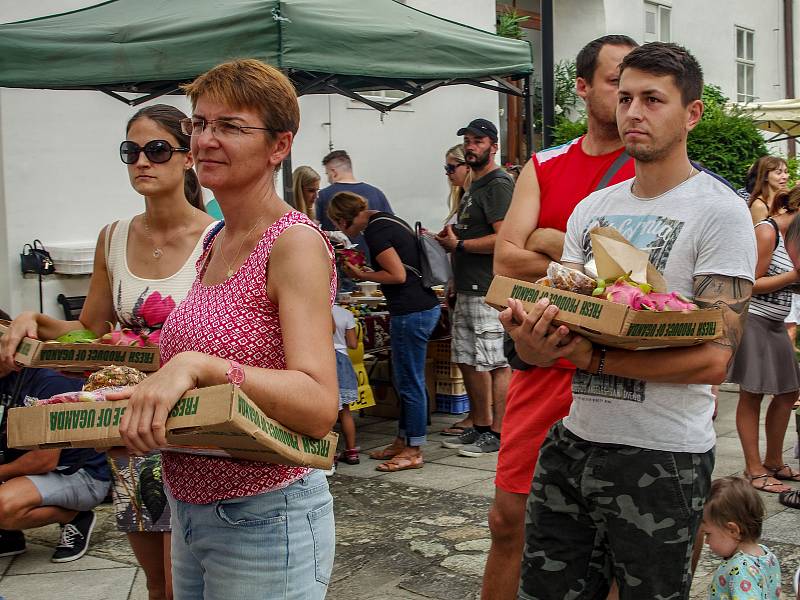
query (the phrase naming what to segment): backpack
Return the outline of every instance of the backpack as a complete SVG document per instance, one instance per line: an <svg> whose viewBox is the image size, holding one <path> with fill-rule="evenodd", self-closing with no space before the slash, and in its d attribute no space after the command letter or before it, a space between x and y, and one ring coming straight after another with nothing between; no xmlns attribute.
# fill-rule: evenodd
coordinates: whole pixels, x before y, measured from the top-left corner
<svg viewBox="0 0 800 600"><path fill-rule="evenodd" d="M452 277L452 267L447 253L431 234L423 231L420 221L417 221L413 230L409 225L399 218L387 216L379 216L371 221L385 220L394 222L402 226L414 237L418 251L421 269L419 270L404 263L404 267L419 277L423 286L428 288L438 285L445 285Z"/></svg>

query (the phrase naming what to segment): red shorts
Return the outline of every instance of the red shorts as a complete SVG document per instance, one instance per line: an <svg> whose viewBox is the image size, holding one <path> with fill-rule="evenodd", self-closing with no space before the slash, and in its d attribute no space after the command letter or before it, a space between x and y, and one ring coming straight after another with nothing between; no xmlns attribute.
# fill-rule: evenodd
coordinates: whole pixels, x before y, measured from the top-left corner
<svg viewBox="0 0 800 600"><path fill-rule="evenodd" d="M533 368L526 371L515 371L512 376L508 391L505 413L502 424L502 433L495 481L496 487L511 493L528 495L541 444L552 425L568 414L572 400L572 377L575 369L553 368Z"/></svg>

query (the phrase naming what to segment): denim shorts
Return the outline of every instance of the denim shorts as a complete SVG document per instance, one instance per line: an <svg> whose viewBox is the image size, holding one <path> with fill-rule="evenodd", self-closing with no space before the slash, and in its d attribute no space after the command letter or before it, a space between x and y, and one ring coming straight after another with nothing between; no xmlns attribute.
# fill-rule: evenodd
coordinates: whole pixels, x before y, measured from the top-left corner
<svg viewBox="0 0 800 600"><path fill-rule="evenodd" d="M169 495L172 512L172 563L174 600L257 600L321 600L325 597L334 561L335 539L333 502L324 473L313 469L309 474L285 488L247 497L228 499L201 505L182 502Z"/></svg>
<svg viewBox="0 0 800 600"><path fill-rule="evenodd" d="M104 481L92 478L84 469L80 469L74 473L67 475L54 471L43 474L26 476L34 485L42 498L41 506L57 506L68 510L81 511L91 510L103 501L107 494L110 486L110 481Z"/></svg>

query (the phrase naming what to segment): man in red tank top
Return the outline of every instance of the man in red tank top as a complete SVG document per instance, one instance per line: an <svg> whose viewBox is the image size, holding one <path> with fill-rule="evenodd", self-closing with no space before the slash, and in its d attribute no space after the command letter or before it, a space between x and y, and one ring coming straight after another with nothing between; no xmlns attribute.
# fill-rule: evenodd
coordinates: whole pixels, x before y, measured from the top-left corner
<svg viewBox="0 0 800 600"><path fill-rule="evenodd" d="M521 173L507 217L498 235L494 263L494 273L532 281L544 276L549 261L560 261L567 220L578 202L597 189L632 178L635 174L632 160L623 155L623 146L617 130L615 114L617 100L618 66L624 56L638 44L627 36L609 35L590 42L578 53L576 91L585 101L588 120L588 134L563 145L541 151L533 156ZM496 493L489 517L492 543L483 579L482 599L503 600L516 598L524 540L525 507L540 446L549 428L569 412L573 366L564 360L551 367L514 371L509 389L496 477Z"/></svg>

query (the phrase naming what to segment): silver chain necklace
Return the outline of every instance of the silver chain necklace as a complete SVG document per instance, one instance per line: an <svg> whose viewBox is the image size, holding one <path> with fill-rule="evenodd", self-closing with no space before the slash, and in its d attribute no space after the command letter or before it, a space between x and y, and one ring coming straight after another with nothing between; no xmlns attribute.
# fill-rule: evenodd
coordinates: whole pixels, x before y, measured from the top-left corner
<svg viewBox="0 0 800 600"><path fill-rule="evenodd" d="M155 241L150 230L146 213L143 215L143 219L145 231L153 247L152 255L155 259L159 259L162 257L163 253L162 249L156 245Z"/></svg>

